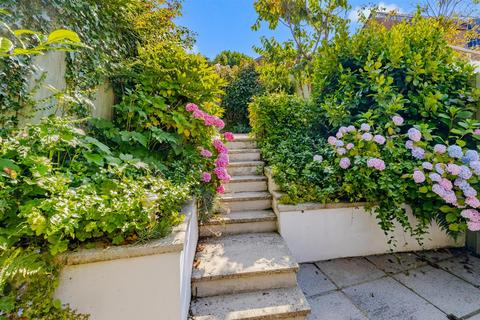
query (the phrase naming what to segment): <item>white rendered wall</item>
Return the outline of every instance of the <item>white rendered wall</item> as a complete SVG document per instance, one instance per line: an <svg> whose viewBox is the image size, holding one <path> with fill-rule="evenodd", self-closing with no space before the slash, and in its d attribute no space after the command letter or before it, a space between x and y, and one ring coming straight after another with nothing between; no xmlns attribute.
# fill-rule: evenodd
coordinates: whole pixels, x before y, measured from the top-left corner
<svg viewBox="0 0 480 320"><path fill-rule="evenodd" d="M398 225L392 234L396 242L396 246L391 246L386 242L391 238L385 235L378 225L376 218L362 208L351 208L330 208L314 210L278 212L279 231L286 242L297 262L307 262L346 257L361 256L394 252L425 250L465 245L463 237L456 242L451 238L434 223L429 229L429 233L424 238L422 246Z"/></svg>
<svg viewBox="0 0 480 320"><path fill-rule="evenodd" d="M114 254L106 252L106 256L117 256L99 261L99 250L95 250L91 253L85 250L86 254L80 253L80 259L86 260L90 257L97 262L83 261L77 264L67 265L61 271L59 286L56 291L55 296L80 312L90 314L92 320L120 320L143 319L168 320L186 320L190 303L191 291L191 273L198 237L197 212L193 201L183 209L189 212L184 223L178 227L176 232L167 238L173 239L166 241L162 240L139 246L141 252L150 252L144 255L138 255L138 251L130 249L126 250L125 257L118 258L122 253L123 247L115 247ZM160 253L151 254L152 250Z"/></svg>

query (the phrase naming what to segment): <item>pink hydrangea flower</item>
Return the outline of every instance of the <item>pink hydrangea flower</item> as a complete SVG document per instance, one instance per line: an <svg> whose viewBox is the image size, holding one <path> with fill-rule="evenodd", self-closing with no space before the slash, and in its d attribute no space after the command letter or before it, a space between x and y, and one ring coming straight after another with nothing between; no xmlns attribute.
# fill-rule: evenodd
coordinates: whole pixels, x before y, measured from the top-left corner
<svg viewBox="0 0 480 320"><path fill-rule="evenodd" d="M199 110L195 110L194 112L193 110L193 117L197 119L204 119L206 117L206 113L202 112L204 111Z"/></svg>
<svg viewBox="0 0 480 320"><path fill-rule="evenodd" d="M385 137L381 135L375 135L373 139L377 144L383 145L386 141Z"/></svg>
<svg viewBox="0 0 480 320"><path fill-rule="evenodd" d="M336 133L336 138L340 139L344 136L343 132L339 131Z"/></svg>
<svg viewBox="0 0 480 320"><path fill-rule="evenodd" d="M476 197L468 197L465 199L465 203L469 206L475 208L479 208L480 206L480 200Z"/></svg>
<svg viewBox="0 0 480 320"><path fill-rule="evenodd" d="M457 176L459 175L461 170L460 166L459 166L455 164L448 164L446 168L446 171L452 175Z"/></svg>
<svg viewBox="0 0 480 320"><path fill-rule="evenodd" d="M475 129L473 133L475 135L480 135L480 129Z"/></svg>
<svg viewBox="0 0 480 320"><path fill-rule="evenodd" d="M434 152L440 154L442 154L446 152L447 148L445 145L440 144L436 144L434 147Z"/></svg>
<svg viewBox="0 0 480 320"><path fill-rule="evenodd" d="M223 167L216 167L214 170L214 174L216 175L219 180L227 180L229 176L226 169Z"/></svg>
<svg viewBox="0 0 480 320"><path fill-rule="evenodd" d="M221 167L226 168L229 164L229 159L228 154L224 153L220 153L217 158L215 162L215 164L217 167Z"/></svg>
<svg viewBox="0 0 480 320"><path fill-rule="evenodd" d="M224 121L217 117L215 117L214 124L217 128L221 130L222 129L226 126L225 125Z"/></svg>
<svg viewBox="0 0 480 320"><path fill-rule="evenodd" d="M360 130L365 131L369 131L371 127L370 126L370 125L366 123L362 123L364 124L361 124Z"/></svg>
<svg viewBox="0 0 480 320"><path fill-rule="evenodd" d="M475 232L480 231L480 222L468 221L467 223L467 227L470 231Z"/></svg>
<svg viewBox="0 0 480 320"><path fill-rule="evenodd" d="M401 116L393 116L392 119L393 123L397 126L399 126L403 124L404 120Z"/></svg>
<svg viewBox="0 0 480 320"><path fill-rule="evenodd" d="M452 182L449 180L445 178L442 178L442 179L439 183L440 186L447 191L448 191L452 190L453 186Z"/></svg>
<svg viewBox="0 0 480 320"><path fill-rule="evenodd" d="M225 132L224 134L224 138L228 141L233 141L234 139L234 134L231 132Z"/></svg>
<svg viewBox="0 0 480 320"><path fill-rule="evenodd" d="M461 211L461 216L465 218L473 221L480 222L480 212L474 209L466 209Z"/></svg>
<svg viewBox="0 0 480 320"><path fill-rule="evenodd" d="M378 169L376 170L382 171L385 169L385 165L384 161L378 158L371 158L367 160L367 166L373 168Z"/></svg>
<svg viewBox="0 0 480 320"><path fill-rule="evenodd" d="M193 112L199 110L198 106L196 104L192 103L188 103L185 108L187 108L185 109L189 112Z"/></svg>
<svg viewBox="0 0 480 320"><path fill-rule="evenodd" d="M329 136L327 140L327 141L330 145L335 146L337 141L336 137L332 136Z"/></svg>
<svg viewBox="0 0 480 320"><path fill-rule="evenodd" d="M414 142L411 140L407 140L405 144L405 147L410 150L414 148Z"/></svg>
<svg viewBox="0 0 480 320"><path fill-rule="evenodd" d="M363 139L361 140L370 141L374 138L373 137L372 134L368 132L367 132L363 134L362 134L361 138Z"/></svg>
<svg viewBox="0 0 480 320"><path fill-rule="evenodd" d="M354 146L354 144L353 143L349 143L346 145L346 149L349 150L353 148Z"/></svg>
<svg viewBox="0 0 480 320"><path fill-rule="evenodd" d="M410 140L417 142L420 141L422 136L420 131L418 129L414 128L410 128L407 133Z"/></svg>
<svg viewBox="0 0 480 320"><path fill-rule="evenodd" d="M413 174L413 178L415 182L415 183L419 184L424 182L426 178L423 172L419 170L415 170Z"/></svg>
<svg viewBox="0 0 480 320"><path fill-rule="evenodd" d="M347 127L347 132L355 132L356 130L356 128L352 125L351 125Z"/></svg>
<svg viewBox="0 0 480 320"><path fill-rule="evenodd" d="M219 185L221 186L217 187L216 192L220 194L221 194L225 193L225 189L224 185Z"/></svg>
<svg viewBox="0 0 480 320"><path fill-rule="evenodd" d="M215 125L216 117L209 115L205 115L204 118L204 124L207 126L211 126Z"/></svg>
<svg viewBox="0 0 480 320"><path fill-rule="evenodd" d="M346 154L347 150L346 149L342 147L343 148L339 148L338 147L337 152L339 155L343 155Z"/></svg>
<svg viewBox="0 0 480 320"><path fill-rule="evenodd" d="M206 158L210 158L212 156L212 152L206 149L202 149L200 153L202 156Z"/></svg>
<svg viewBox="0 0 480 320"><path fill-rule="evenodd" d="M217 139L216 138L213 142L213 145L216 150L220 153L227 153L228 151L227 147L225 146L221 140Z"/></svg>
<svg viewBox="0 0 480 320"><path fill-rule="evenodd" d="M206 183L210 182L212 177L211 178L211 174L207 172L203 172L205 173L202 173L202 181Z"/></svg>
<svg viewBox="0 0 480 320"><path fill-rule="evenodd" d="M349 158L345 157L344 157L340 159L339 166L343 169L348 169L346 168L350 167L351 163Z"/></svg>

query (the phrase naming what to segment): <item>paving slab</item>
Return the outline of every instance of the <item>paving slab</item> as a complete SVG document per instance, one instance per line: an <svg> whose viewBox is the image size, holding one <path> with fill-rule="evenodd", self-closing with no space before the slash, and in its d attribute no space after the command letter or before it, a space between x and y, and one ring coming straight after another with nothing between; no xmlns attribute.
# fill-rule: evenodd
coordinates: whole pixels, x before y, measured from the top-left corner
<svg viewBox="0 0 480 320"><path fill-rule="evenodd" d="M437 307L446 313L455 315L457 317L461 317L475 311L480 308L480 290L467 282L441 269L435 268L431 266L427 266L411 271L407 274L401 273L393 276L398 280L405 285Z"/></svg>
<svg viewBox="0 0 480 320"><path fill-rule="evenodd" d="M477 314L471 317L467 318L469 320L480 320L480 313Z"/></svg>
<svg viewBox="0 0 480 320"><path fill-rule="evenodd" d="M443 269L457 276L478 287L480 287L480 258L479 258L466 254L446 260L439 263L439 266Z"/></svg>
<svg viewBox="0 0 480 320"><path fill-rule="evenodd" d="M307 319L308 320L369 320L342 292L336 291L327 294L311 298L307 298L311 307L311 313Z"/></svg>
<svg viewBox="0 0 480 320"><path fill-rule="evenodd" d="M436 320L447 319L445 314L404 286L390 277L380 279L347 288L343 290L355 305L365 313L369 319L376 320Z"/></svg>
<svg viewBox="0 0 480 320"><path fill-rule="evenodd" d="M313 264L307 263L302 265L301 263L299 271L297 274L297 280L300 287L304 293L307 297L324 293L336 289L336 287L317 267Z"/></svg>
<svg viewBox="0 0 480 320"><path fill-rule="evenodd" d="M439 249L437 250L433 250L416 252L417 255L422 258L431 263L437 263L443 260L445 260L454 257L454 255L458 252L454 249Z"/></svg>
<svg viewBox="0 0 480 320"><path fill-rule="evenodd" d="M339 259L316 262L315 264L339 287L345 287L368 281L377 279L385 276L385 273L379 269L375 267L375 265L363 258L342 258L344 259Z"/></svg>
<svg viewBox="0 0 480 320"><path fill-rule="evenodd" d="M417 255L413 253L397 253L395 254L390 254L370 256L366 257L369 261L376 265L377 267L387 273L392 274L423 266L427 263Z"/></svg>

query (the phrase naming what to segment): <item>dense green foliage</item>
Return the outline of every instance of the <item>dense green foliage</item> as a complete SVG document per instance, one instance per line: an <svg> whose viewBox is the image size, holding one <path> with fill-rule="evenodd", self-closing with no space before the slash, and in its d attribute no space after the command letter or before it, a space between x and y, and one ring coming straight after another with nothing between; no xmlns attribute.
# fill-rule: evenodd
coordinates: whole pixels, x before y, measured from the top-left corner
<svg viewBox="0 0 480 320"><path fill-rule="evenodd" d="M233 79L224 89L225 93L221 104L225 111L226 128L231 131L240 133L249 131L248 112L248 104L251 102L253 97L263 93L263 88L259 81L259 76L253 63L243 63L236 72Z"/></svg>
<svg viewBox="0 0 480 320"><path fill-rule="evenodd" d="M324 44L315 58L313 97L310 101L293 96L272 94L256 98L250 106L250 122L264 156L271 166L275 180L285 194L281 201L288 203L311 201L329 202L344 201L364 201L377 218L382 229L388 233L397 221L420 240L429 222L436 219L453 236L466 229L466 214L461 212L461 208L445 204L446 199L453 196L449 189L442 193L431 186L423 186L417 176L411 178L415 168L422 167L422 161L434 158L425 146L404 144L408 139L405 128L417 126L430 144L438 143L475 149L477 136L473 134L479 123L472 119L479 104L478 90L474 85L474 74L471 66L457 58L446 42L444 30L440 23L434 20L416 17L411 23L400 23L388 30L383 26L372 24L352 35L342 32L336 34L331 44ZM413 226L408 223L405 209L400 206L404 203L411 204L419 223ZM455 197L462 203L462 191L455 190ZM471 178L471 187L477 189L476 180ZM439 161L455 163L454 159L448 158ZM367 130L359 130L361 123ZM441 183L448 189L448 182ZM394 116L398 124L393 124ZM476 203L470 198L469 203Z"/></svg>
<svg viewBox="0 0 480 320"><path fill-rule="evenodd" d="M185 200L193 195L199 196L199 204L204 211L211 209L216 190L223 181L213 176L208 183L201 182L202 173L212 171L219 148L223 146L218 138L218 128L223 127L223 122L213 115L221 115L220 98L223 81L203 56L187 53L193 42L190 31L174 24L173 19L181 13L179 1L131 0L80 1L58 0L49 3L53 13L58 13L54 21L43 15L44 1L21 1L12 5L15 22L48 31L56 25L75 30L85 46L67 53L67 91L57 95L51 106L61 114L73 114L72 118L58 119L53 115L38 123L16 128L18 114L30 111L25 117L32 116L37 106L27 83L32 71L31 56L9 56L1 58L4 64L20 63L18 77L12 80L5 78L5 99L0 102L6 117L11 110L13 118L0 141L0 293L0 317L11 319L72 319L83 318L51 298L57 284L57 275L60 268L52 258L59 253L81 246L128 244L166 235L170 229L182 220L179 211ZM113 83L118 104L114 107L113 121L99 119L77 119L90 115L91 91L106 79ZM198 103L206 120L195 117L184 107L191 102ZM63 101L78 105L65 113ZM200 151L210 150L212 157L201 156ZM21 88L16 97L11 92L17 87Z"/></svg>
<svg viewBox="0 0 480 320"><path fill-rule="evenodd" d="M392 115L399 113L407 120L407 124L414 124L424 122L436 127L436 133L445 138L452 128L456 128L462 120L471 118L476 106L478 92L472 85L473 75L473 67L466 62L456 58L446 42L444 30L440 23L429 19L422 19L417 17L410 24L405 22L396 25L388 32L383 25L373 24L352 36L342 33L337 36L333 45L324 47L316 61L315 73L314 98L324 111L332 129L348 124L361 118L371 122L386 124Z"/></svg>
<svg viewBox="0 0 480 320"><path fill-rule="evenodd" d="M252 58L245 54L239 52L227 50L225 50L221 52L213 59L212 63L215 64L219 64L225 66L231 66L229 67L239 66L244 62L252 62L253 60Z"/></svg>

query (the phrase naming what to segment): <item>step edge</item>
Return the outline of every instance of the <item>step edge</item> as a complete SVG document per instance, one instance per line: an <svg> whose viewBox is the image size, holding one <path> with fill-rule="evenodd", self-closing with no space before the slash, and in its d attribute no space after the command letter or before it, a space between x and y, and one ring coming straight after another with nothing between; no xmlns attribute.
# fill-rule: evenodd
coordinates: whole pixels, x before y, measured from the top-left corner
<svg viewBox="0 0 480 320"><path fill-rule="evenodd" d="M192 284L194 283L198 283L210 281L219 280L226 279L224 280L246 278L258 275L273 274L283 274L296 273L299 271L299 267L298 263L293 263L296 265L285 267L266 269L255 271L241 272L231 273L219 275L198 276L194 274L195 268L192 273L191 280Z"/></svg>

